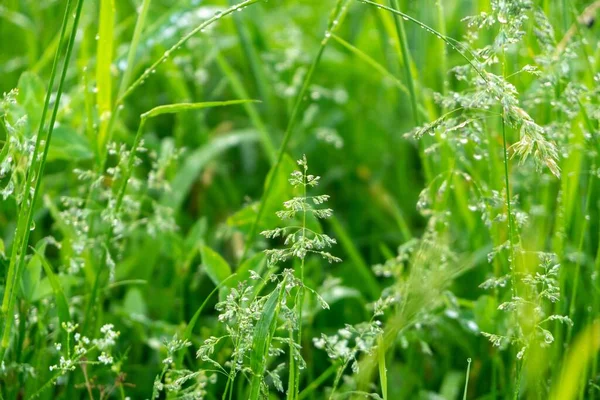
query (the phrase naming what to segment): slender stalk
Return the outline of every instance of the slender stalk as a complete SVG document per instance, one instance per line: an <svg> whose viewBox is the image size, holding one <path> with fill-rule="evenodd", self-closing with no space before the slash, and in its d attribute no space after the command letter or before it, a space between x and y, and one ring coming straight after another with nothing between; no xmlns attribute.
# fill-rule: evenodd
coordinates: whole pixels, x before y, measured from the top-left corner
<svg viewBox="0 0 600 400"><path fill-rule="evenodd" d="M315 57L304 80L295 102L282 142L279 149L276 161L271 170L271 178L267 180L265 189L255 218L252 224L246 240L241 260L244 260L251 246L255 239L259 224L265 211L266 201L273 187L274 181L281 164L293 131L298 121L308 88L326 47L333 33L342 25L342 21L347 11L347 6L348 0L337 0L337 1L329 20L328 26L323 39Z"/></svg>
<svg viewBox="0 0 600 400"><path fill-rule="evenodd" d="M405 72L410 98L415 127L420 125L420 121L418 109L418 104L413 74L411 68L411 59L405 30L403 21L398 14L394 14L394 18L395 24L403 59L403 65ZM391 7L398 10L400 9L398 0L390 0Z"/></svg>
<svg viewBox="0 0 600 400"><path fill-rule="evenodd" d="M583 225L581 229L578 246L578 254L582 254L586 233L590 222L589 209L591 201L591 195L593 190L594 174L590 171L588 179L588 191L585 202L584 211ZM575 272L571 297L569 307L569 318L573 321L576 309L576 303L580 277L581 263L581 257L578 255L575 267ZM568 347L572 337L572 325L568 325L566 343Z"/></svg>
<svg viewBox="0 0 600 400"><path fill-rule="evenodd" d="M12 269L9 265L9 271L2 310L6 317L0 348L0 359L3 359L9 343L12 324L14 319L11 313L17 294L16 286L20 280L31 229L35 207L39 194L49 148L64 87L64 83L73 49L84 0L78 0L73 24L71 30L58 87L54 106L44 143L43 151L35 173L28 172L27 183L24 197L20 212L20 220L26 210L27 214L24 223L19 222L17 233L17 240L14 245L11 260ZM41 136L47 111L49 106L56 69L61 50L60 46L55 56L49 84L35 147L32 156L31 169L35 165L42 142ZM70 10L71 1L69 0L66 9L61 29L61 41L65 34ZM29 190L33 186L32 202L28 204Z"/></svg>
<svg viewBox="0 0 600 400"><path fill-rule="evenodd" d="M339 384L344 371L347 367L349 363L349 360L345 360L341 367L338 370L333 384L329 398L329 400L333 400L335 397L335 393Z"/></svg>
<svg viewBox="0 0 600 400"><path fill-rule="evenodd" d="M466 400L467 398L468 386L470 373L471 363L472 362L471 358L468 358L467 360L468 364L467 368L466 377L463 395L463 400Z"/></svg>
<svg viewBox="0 0 600 400"><path fill-rule="evenodd" d="M446 75L448 72L448 53L445 45L443 41L440 44L440 65L442 85L442 93L445 97L448 92L448 80L446 79ZM444 0L438 0L436 5L438 13L438 20L439 32L444 36L446 36L446 20L444 4ZM447 110L442 109L442 114Z"/></svg>
<svg viewBox="0 0 600 400"><path fill-rule="evenodd" d="M304 287L304 277L305 257L303 257L301 261L300 270L300 275L301 285L299 289L299 300L296 306L297 307L296 311L298 318L298 343L302 346L302 330L303 308L305 292ZM307 174L306 167L305 165L303 176L303 196L304 200L303 204L302 225L302 241L306 240L306 218L307 212L306 208L307 198ZM294 387L294 394L292 398L293 399L297 398L299 394L300 368L295 364L294 379L295 384Z"/></svg>
<svg viewBox="0 0 600 400"><path fill-rule="evenodd" d="M508 150L506 130L506 111L504 107L502 109L502 119L501 121L502 131L504 169L506 202L508 217L508 234L510 246L509 257L510 257L508 261L511 284L511 294L513 299L517 297L517 290L514 265L517 261L515 257L515 231L512 210L510 184L508 162ZM520 374L519 361L517 360L516 369L514 398L518 399L520 388ZM502 75L506 77L505 68L506 59L504 49L502 51Z"/></svg>

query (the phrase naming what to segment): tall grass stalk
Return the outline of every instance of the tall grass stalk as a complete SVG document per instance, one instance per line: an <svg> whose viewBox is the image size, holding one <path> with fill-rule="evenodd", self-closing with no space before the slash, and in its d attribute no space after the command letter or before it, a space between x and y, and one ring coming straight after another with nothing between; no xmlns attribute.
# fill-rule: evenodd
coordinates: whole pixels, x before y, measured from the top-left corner
<svg viewBox="0 0 600 400"><path fill-rule="evenodd" d="M400 15L395 13L394 16L394 20L399 43L403 59L403 64L408 88L410 96L411 106L415 126L420 126L420 121L418 109L418 103L414 79L411 66L412 60L409 49L403 20ZM400 10L398 0L390 0L391 7L397 10Z"/></svg>
<svg viewBox="0 0 600 400"><path fill-rule="evenodd" d="M283 157L287 150L287 146L298 121L303 104L311 81L327 45L332 35L341 26L346 13L349 0L337 0L336 4L330 16L327 28L318 50L304 79L300 90L296 98L281 145L278 152L276 161L271 170L271 179L268 179L257 212L247 236L243 253L241 260L244 260L251 246L254 242L257 232L259 224L263 216L268 197L273 187L274 178L277 174L283 159Z"/></svg>
<svg viewBox="0 0 600 400"><path fill-rule="evenodd" d="M54 128L70 60L73 49L84 0L78 0L67 46L61 74L59 80L54 106L48 126L46 134L42 140L46 117L48 111L58 64L62 48L60 45L55 55L35 145L31 159L30 169L26 178L25 195L19 211L19 221L11 256L2 306L2 312L5 322L0 348L0 360L3 360L10 341L12 323L14 319L12 312L17 295L17 286L20 281L33 220L33 215L39 194L46 161ZM62 43L66 33L70 14L71 0L68 0L61 27L59 43ZM37 157L41 150L41 158L38 163ZM30 171L37 164L35 172ZM29 203L31 189L34 189Z"/></svg>
<svg viewBox="0 0 600 400"><path fill-rule="evenodd" d="M467 400L468 387L470 374L471 362L472 362L471 358L468 358L467 361L468 364L467 369L465 376L465 382L463 394L463 400Z"/></svg>

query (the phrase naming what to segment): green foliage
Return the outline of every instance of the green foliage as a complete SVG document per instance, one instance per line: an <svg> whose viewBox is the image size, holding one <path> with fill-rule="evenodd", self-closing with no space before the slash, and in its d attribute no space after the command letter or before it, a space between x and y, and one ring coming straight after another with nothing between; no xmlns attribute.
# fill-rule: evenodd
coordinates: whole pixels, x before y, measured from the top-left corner
<svg viewBox="0 0 600 400"><path fill-rule="evenodd" d="M0 5L0 399L346 399L599 399L600 225L599 169L600 73L599 28L600 2L593 0L340 0L314 1L210 0L54 1L4 0Z"/></svg>

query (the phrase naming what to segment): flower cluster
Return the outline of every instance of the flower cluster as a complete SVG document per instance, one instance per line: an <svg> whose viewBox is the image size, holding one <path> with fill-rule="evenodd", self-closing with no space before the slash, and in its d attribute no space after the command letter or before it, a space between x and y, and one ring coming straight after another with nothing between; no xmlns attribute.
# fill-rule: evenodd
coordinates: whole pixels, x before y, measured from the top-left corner
<svg viewBox="0 0 600 400"><path fill-rule="evenodd" d="M504 334L481 333L495 346L502 347L510 344L521 347L516 357L520 359L525 356L527 350L534 344L544 347L554 342L554 338L551 332L545 326L548 322L555 321L572 326L572 320L567 316L552 314L548 315L551 305L560 299L560 289L557 278L560 266L557 261L556 255L542 252L536 254L539 261L536 271L518 273L512 272L521 278L515 283L519 289L519 295L513 295L510 300L502 303L498 306L498 310L508 313L516 323L510 324ZM503 287L509 279L508 275L507 277L493 278L488 280L480 286L484 288L490 288ZM519 257L525 257L529 255L519 249Z"/></svg>
<svg viewBox="0 0 600 400"><path fill-rule="evenodd" d="M64 349L61 343L55 343L55 350L61 354L58 364L54 364L49 367L50 371L59 371L61 375L75 370L77 366L86 365L112 365L114 362L112 351L116 344L116 340L120 333L114 330L113 324L107 324L101 327L100 332L103 335L98 338L91 339L76 332L78 325L71 322L68 322L61 325L67 336L66 345ZM95 353L98 353L98 349L101 353L96 356L95 362L90 356ZM74 341L74 345L71 350L71 336Z"/></svg>
<svg viewBox="0 0 600 400"><path fill-rule="evenodd" d="M301 168L292 173L289 181L292 186L302 191L302 196L292 198L284 203L284 210L278 211L276 215L284 221L299 219L300 225L281 227L261 232L266 238L272 239L282 237L287 247L280 249L269 249L265 251L270 264L276 264L280 262L284 262L293 257L304 259L306 255L312 253L320 256L329 262L340 262L341 259L324 250L336 244L336 240L325 234L314 231L306 226L307 217L314 217L318 219L325 219L330 217L333 212L330 208L316 208L329 200L329 195L323 195L307 196L307 189L318 185L320 177L308 174L308 165L305 156L297 162Z"/></svg>

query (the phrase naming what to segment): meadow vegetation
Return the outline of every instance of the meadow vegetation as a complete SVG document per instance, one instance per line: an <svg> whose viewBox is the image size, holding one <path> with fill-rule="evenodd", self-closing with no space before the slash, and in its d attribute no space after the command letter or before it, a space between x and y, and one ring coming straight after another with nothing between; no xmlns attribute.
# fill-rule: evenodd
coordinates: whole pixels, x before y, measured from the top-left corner
<svg viewBox="0 0 600 400"><path fill-rule="evenodd" d="M0 10L0 399L449 399L600 399L600 164L600 90L599 1L587 0L90 0L2 0Z"/></svg>

